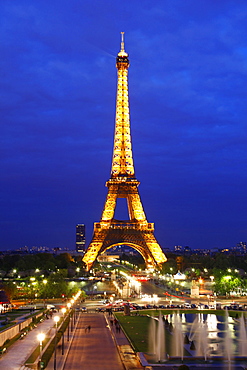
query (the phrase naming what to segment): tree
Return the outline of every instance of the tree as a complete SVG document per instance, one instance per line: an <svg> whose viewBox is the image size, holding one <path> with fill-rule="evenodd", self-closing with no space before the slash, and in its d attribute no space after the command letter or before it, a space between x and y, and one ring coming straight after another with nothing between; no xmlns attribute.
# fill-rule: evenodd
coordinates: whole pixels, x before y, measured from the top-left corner
<svg viewBox="0 0 247 370"><path fill-rule="evenodd" d="M177 265L176 260L172 258L168 258L167 262L164 263L162 267L162 273L165 274L173 274L177 272Z"/></svg>
<svg viewBox="0 0 247 370"><path fill-rule="evenodd" d="M5 291L6 294L9 299L9 300L13 299L17 292L17 288L15 283L14 285L14 283L9 281L10 282L4 282L2 286L4 291Z"/></svg>
<svg viewBox="0 0 247 370"><path fill-rule="evenodd" d="M229 295L231 292L236 291L243 287L244 283L242 279L238 276L235 275L223 274L222 273L215 277L214 291L219 295Z"/></svg>
<svg viewBox="0 0 247 370"><path fill-rule="evenodd" d="M65 269L70 267L74 264L74 260L70 254L66 252L67 253L62 253L57 256L56 257L56 263L58 268L61 269Z"/></svg>

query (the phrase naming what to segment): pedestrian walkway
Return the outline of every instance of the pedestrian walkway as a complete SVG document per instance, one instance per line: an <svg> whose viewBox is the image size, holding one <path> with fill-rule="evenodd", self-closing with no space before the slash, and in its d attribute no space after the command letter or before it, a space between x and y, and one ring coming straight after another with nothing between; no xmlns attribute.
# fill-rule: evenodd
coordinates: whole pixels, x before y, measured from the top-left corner
<svg viewBox="0 0 247 370"><path fill-rule="evenodd" d="M39 344L37 337L37 335L41 332L48 335L53 330L54 324L53 319L47 319L42 322L38 324L38 326L31 331L21 340L17 340L0 359L0 370L20 370L23 366L26 360L30 355L33 351Z"/></svg>

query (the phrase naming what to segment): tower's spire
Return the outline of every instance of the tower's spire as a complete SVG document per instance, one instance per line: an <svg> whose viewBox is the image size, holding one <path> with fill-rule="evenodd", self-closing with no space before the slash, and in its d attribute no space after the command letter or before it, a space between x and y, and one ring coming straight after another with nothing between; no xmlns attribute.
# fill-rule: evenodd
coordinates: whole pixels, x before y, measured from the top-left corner
<svg viewBox="0 0 247 370"><path fill-rule="evenodd" d="M118 57L128 57L128 54L125 52L124 45L125 47L124 42L124 32L121 32L121 49L119 53L118 52Z"/></svg>
<svg viewBox="0 0 247 370"><path fill-rule="evenodd" d="M114 144L111 175L113 177L134 177L134 168L132 152L130 128L129 106L128 89L128 74L129 62L128 55L124 49L124 32L121 32L121 49L117 56L116 61L116 66L118 70L117 97L116 107L115 128Z"/></svg>

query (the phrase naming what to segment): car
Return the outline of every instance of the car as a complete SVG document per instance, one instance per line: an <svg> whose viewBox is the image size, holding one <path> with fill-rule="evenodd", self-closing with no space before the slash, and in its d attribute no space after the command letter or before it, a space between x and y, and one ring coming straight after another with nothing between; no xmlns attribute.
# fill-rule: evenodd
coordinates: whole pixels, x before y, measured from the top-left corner
<svg viewBox="0 0 247 370"><path fill-rule="evenodd" d="M106 309L102 307L103 308L96 308L96 311L101 312L105 312L106 310Z"/></svg>
<svg viewBox="0 0 247 370"><path fill-rule="evenodd" d="M51 304L47 304L46 308L49 310L50 308L51 310L55 309L55 306Z"/></svg>
<svg viewBox="0 0 247 370"><path fill-rule="evenodd" d="M119 299L114 302L115 304L119 304L123 302L123 300L121 299Z"/></svg>
<svg viewBox="0 0 247 370"><path fill-rule="evenodd" d="M137 310L141 310L142 308L143 307L136 304L132 304L133 308L135 308Z"/></svg>
<svg viewBox="0 0 247 370"><path fill-rule="evenodd" d="M190 309L191 308L191 304L187 303L185 303L184 306L185 309Z"/></svg>

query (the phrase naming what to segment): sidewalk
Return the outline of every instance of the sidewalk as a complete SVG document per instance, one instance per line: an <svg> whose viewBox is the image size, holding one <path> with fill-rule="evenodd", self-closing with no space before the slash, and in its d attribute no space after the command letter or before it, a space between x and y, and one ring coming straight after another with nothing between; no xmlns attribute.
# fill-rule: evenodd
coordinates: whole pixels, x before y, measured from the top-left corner
<svg viewBox="0 0 247 370"><path fill-rule="evenodd" d="M42 322L38 324L38 326L31 331L21 340L17 340L7 351L0 359L0 370L20 370L23 366L26 360L37 346L40 344L37 339L37 335L41 332L48 335L54 326L54 322L53 319L47 319ZM60 314L57 315L60 316Z"/></svg>
<svg viewBox="0 0 247 370"><path fill-rule="evenodd" d="M112 335L119 352L122 361L126 370L138 370L143 369L143 367L140 363L137 357L128 340L122 330L118 331L116 330L116 326L111 324L110 321L110 316L107 314L105 314L105 317L110 330L111 334Z"/></svg>

